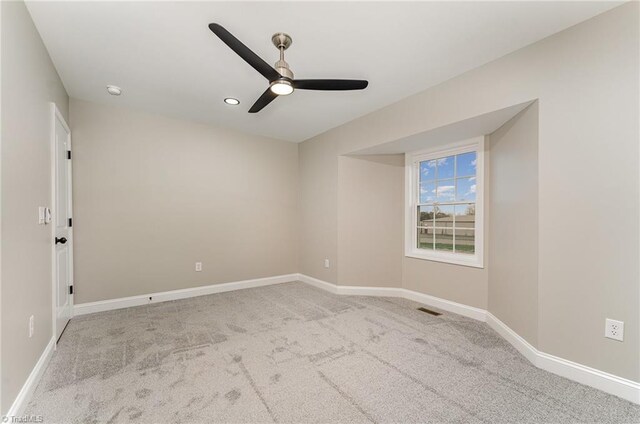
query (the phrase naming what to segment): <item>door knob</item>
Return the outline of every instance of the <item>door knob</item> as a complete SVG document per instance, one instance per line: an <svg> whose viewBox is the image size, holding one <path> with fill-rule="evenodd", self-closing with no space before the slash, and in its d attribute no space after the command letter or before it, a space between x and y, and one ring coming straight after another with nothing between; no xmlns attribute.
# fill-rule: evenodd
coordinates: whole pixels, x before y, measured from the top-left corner
<svg viewBox="0 0 640 424"><path fill-rule="evenodd" d="M62 237L60 238L56 237L55 240L55 244L62 243L60 244L65 244L67 241L68 240L64 237Z"/></svg>

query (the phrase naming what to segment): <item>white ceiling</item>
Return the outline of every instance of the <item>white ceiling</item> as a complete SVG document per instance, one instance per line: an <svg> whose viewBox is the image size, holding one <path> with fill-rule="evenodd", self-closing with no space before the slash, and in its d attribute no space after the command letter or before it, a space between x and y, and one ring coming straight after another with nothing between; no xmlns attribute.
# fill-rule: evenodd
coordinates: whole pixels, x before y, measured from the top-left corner
<svg viewBox="0 0 640 424"><path fill-rule="evenodd" d="M299 142L427 88L617 6L620 2L395 2L115 2L27 2L28 8L68 92L71 97L100 103L117 104L238 129L250 133ZM270 40L273 33L283 31L292 35L293 43L285 55L297 78L348 78L369 79L367 90L351 92L320 92L299 90L287 97L277 99L258 114L248 114L247 110L267 87L267 81L219 40L206 26L213 21L221 24L269 63L275 63L278 53ZM108 84L120 85L125 92L118 98L109 96L104 87ZM242 103L234 107L223 104L224 97L237 97Z"/></svg>

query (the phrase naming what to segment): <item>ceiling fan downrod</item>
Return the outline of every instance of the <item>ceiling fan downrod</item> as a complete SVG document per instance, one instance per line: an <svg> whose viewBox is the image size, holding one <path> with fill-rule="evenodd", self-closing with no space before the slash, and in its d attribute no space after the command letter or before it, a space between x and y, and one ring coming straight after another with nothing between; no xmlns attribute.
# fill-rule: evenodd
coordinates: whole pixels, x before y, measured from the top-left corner
<svg viewBox="0 0 640 424"><path fill-rule="evenodd" d="M280 53L280 59L276 62L274 67L278 73L284 77L292 80L294 79L294 75L284 58L284 52L287 48L291 46L292 42L292 38L288 34L284 33L277 33L272 36L272 42L279 51Z"/></svg>

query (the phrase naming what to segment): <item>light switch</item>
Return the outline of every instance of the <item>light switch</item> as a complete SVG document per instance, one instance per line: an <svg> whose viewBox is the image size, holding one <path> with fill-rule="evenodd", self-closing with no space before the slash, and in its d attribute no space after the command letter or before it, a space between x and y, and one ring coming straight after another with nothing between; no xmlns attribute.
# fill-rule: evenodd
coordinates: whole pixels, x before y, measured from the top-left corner
<svg viewBox="0 0 640 424"><path fill-rule="evenodd" d="M45 212L46 208L44 207L38 207L38 224L40 225L44 225L45 223Z"/></svg>

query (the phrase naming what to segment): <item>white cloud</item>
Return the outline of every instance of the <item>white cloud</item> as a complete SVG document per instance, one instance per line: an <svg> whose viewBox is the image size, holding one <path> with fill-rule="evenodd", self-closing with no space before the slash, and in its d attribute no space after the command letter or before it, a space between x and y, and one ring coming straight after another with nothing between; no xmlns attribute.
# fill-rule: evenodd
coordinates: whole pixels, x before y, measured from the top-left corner
<svg viewBox="0 0 640 424"><path fill-rule="evenodd" d="M438 189L438 195L439 197L451 200L454 198L455 188L455 186L439 186Z"/></svg>

